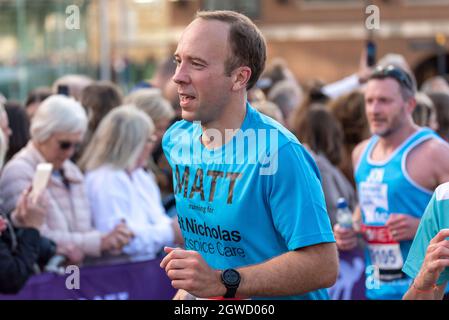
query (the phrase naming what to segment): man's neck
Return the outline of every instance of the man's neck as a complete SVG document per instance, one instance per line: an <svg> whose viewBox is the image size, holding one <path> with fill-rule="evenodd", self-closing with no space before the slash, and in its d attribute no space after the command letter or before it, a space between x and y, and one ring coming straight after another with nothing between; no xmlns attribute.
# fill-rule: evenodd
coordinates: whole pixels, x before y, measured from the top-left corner
<svg viewBox="0 0 449 320"><path fill-rule="evenodd" d="M236 130L240 129L245 118L247 110L246 109L246 95L243 99L239 99L238 103L233 103L223 112L221 117L215 121L202 125L203 135L202 133L201 140L202 144L208 149L214 149L219 147L225 144L231 140ZM217 138L217 130L220 134ZM208 133L208 130L212 130Z"/></svg>
<svg viewBox="0 0 449 320"><path fill-rule="evenodd" d="M397 130L386 137L380 137L377 150L376 154L381 157L386 157L392 153L409 137L417 131L419 127L412 123L406 125L403 129Z"/></svg>

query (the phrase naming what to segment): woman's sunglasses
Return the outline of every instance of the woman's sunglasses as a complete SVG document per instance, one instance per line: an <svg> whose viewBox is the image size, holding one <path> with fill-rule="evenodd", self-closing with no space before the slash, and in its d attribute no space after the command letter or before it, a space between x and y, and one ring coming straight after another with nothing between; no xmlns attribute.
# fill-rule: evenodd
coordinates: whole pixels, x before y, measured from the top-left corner
<svg viewBox="0 0 449 320"><path fill-rule="evenodd" d="M76 149L78 149L80 147L80 143L75 143L68 141L58 141L59 145L59 148L62 150L67 150L73 147Z"/></svg>

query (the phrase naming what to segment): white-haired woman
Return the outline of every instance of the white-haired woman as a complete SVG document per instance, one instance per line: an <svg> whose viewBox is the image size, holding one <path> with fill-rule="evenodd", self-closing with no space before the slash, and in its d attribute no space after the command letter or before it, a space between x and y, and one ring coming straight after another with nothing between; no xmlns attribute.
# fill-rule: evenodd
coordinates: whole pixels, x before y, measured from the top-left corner
<svg viewBox="0 0 449 320"><path fill-rule="evenodd" d="M96 228L105 232L111 230L119 221L125 221L135 236L128 246L124 246L124 252L130 255L144 255L149 258L154 258L167 245L171 245L182 242L178 224L176 219L171 219L166 215L162 206L159 191L153 177L142 168L147 163L154 139L154 125L151 119L143 112L132 106L122 106L112 110L101 122L80 161L80 166L86 170L86 188Z"/></svg>
<svg viewBox="0 0 449 320"><path fill-rule="evenodd" d="M60 95L54 95L46 99L40 106L31 122L31 141L7 163L0 179L0 198L4 200L0 207L3 212L10 212L15 208L17 200L22 192L30 187L38 164L46 161L53 165L53 171L45 192L49 200L48 210L45 222L41 228L42 234L55 241L59 247L66 247L79 252L79 261L84 255L93 256L100 256L102 252L115 252L129 242L131 234L124 224L118 225L111 233L104 234L93 228L88 202L84 190L84 181L82 173L74 163L69 160L78 145L82 142L83 136L86 130L87 120L83 107L73 99Z"/></svg>

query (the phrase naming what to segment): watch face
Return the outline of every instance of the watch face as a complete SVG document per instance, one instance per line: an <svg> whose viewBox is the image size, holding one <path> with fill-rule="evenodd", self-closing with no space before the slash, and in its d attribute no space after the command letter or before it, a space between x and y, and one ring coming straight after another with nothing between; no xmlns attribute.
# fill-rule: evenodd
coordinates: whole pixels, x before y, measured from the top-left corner
<svg viewBox="0 0 449 320"><path fill-rule="evenodd" d="M229 285L238 285L240 281L240 276L238 272L232 269L228 269L223 272L223 280Z"/></svg>

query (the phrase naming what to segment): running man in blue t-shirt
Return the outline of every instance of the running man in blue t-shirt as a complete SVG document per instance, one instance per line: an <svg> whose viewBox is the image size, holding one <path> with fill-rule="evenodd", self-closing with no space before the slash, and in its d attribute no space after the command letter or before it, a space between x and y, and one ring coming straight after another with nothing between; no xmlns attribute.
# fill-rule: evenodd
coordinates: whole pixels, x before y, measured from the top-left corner
<svg viewBox="0 0 449 320"><path fill-rule="evenodd" d="M263 70L266 58L266 45L260 31L246 16L230 11L199 12L197 17L184 31L175 53L177 69L173 79L178 87L183 120L176 123L168 130L163 139L164 151L172 168L179 224L184 237L185 249L166 248L167 255L161 263L175 288L180 289L174 299L185 299L189 294L201 298L223 297L228 298L328 299L326 289L336 281L338 265L336 246L326 209L318 169L309 154L292 134L275 121L259 113L246 102L247 89L253 86Z"/></svg>

